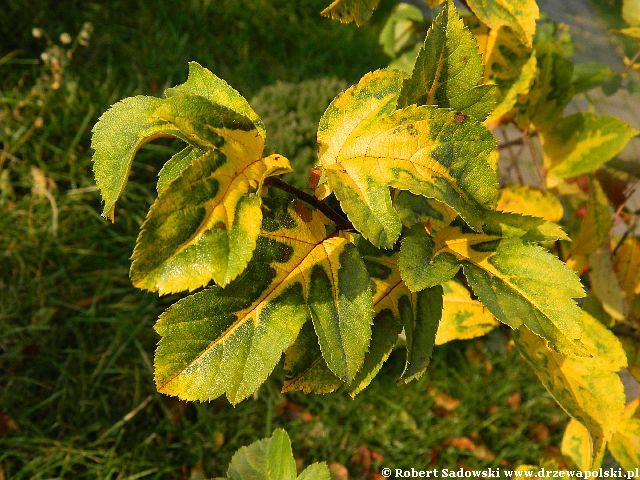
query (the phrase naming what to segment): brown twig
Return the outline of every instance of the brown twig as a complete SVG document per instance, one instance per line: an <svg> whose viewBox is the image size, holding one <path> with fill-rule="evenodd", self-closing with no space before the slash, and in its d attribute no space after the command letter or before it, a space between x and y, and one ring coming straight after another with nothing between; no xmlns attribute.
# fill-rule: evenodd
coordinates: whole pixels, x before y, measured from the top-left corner
<svg viewBox="0 0 640 480"><path fill-rule="evenodd" d="M354 230L353 224L345 217L341 214L337 212L328 205L315 197L285 182L277 177L270 177L265 180L264 184L269 185L284 191L320 211L331 220L335 223L338 230Z"/></svg>

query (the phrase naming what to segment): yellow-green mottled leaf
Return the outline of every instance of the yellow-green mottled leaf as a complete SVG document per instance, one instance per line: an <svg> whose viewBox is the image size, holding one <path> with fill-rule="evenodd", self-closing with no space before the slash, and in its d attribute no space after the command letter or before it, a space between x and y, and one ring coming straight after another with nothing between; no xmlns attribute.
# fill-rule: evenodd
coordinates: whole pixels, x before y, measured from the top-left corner
<svg viewBox="0 0 640 480"><path fill-rule="evenodd" d="M369 344L373 306L367 271L354 245L343 238L327 235L322 215L315 213L309 222L300 219L292 209L288 212L265 218L253 259L243 274L224 289L213 287L180 300L160 316L155 328L162 337L156 352L155 365L156 384L160 392L191 400L209 400L226 393L228 399L235 404L250 395L261 385L277 363L281 355L295 340L303 324L311 317L326 364L341 378L351 379L361 366Z"/></svg>
<svg viewBox="0 0 640 480"><path fill-rule="evenodd" d="M497 209L501 211L517 213L524 215L542 218L551 222L559 222L563 216L563 208L561 203L556 196L550 193L541 191L525 185L508 185L500 190L500 194L497 206Z"/></svg>
<svg viewBox="0 0 640 480"><path fill-rule="evenodd" d="M573 177L586 173L592 172L621 152L632 138L640 133L638 130L632 128L624 122L614 117L597 115L587 112L582 112L563 118L549 131L544 133L543 138L544 153L551 165L550 173L561 178Z"/></svg>
<svg viewBox="0 0 640 480"><path fill-rule="evenodd" d="M271 437L263 439L241 448L233 456L227 471L228 480L296 480L296 464L293 454L290 440L286 432L281 429L276 429Z"/></svg>
<svg viewBox="0 0 640 480"><path fill-rule="evenodd" d="M582 471L592 470L598 468L604 452L604 442L601 446L601 452L593 452L593 442L587 428L581 423L573 418L571 418L565 430L561 445L561 451L563 455L571 460L576 467Z"/></svg>
<svg viewBox="0 0 640 480"><path fill-rule="evenodd" d="M605 312L612 318L617 321L623 320L626 316L628 312L628 306L614 270L608 246L602 246L589 256L589 264L590 268L589 277L591 285L591 291L600 302Z"/></svg>
<svg viewBox="0 0 640 480"><path fill-rule="evenodd" d="M628 405L625 410L625 417L612 437L609 443L609 449L614 458L619 462L623 469L630 471L640 467L640 418L638 418L638 408L640 400L636 399Z"/></svg>
<svg viewBox="0 0 640 480"><path fill-rule="evenodd" d="M328 182L345 212L358 231L374 245L389 248L396 242L401 230L401 220L392 205L389 187L436 199L455 209L468 223L476 228L482 227L484 208L493 207L497 199L497 176L487 161L495 145L495 139L483 126L468 119L458 123L454 112L429 106L411 106L394 112L394 105L401 76L397 71L382 70L367 75L356 85L339 95L331 104L320 121L318 136L320 147L320 159L325 170Z"/></svg>
<svg viewBox="0 0 640 480"><path fill-rule="evenodd" d="M335 0L321 12L322 15L346 24L355 22L357 26L361 26L370 19L374 10L378 7L379 0Z"/></svg>
<svg viewBox="0 0 640 480"><path fill-rule="evenodd" d="M497 319L516 330L523 326L545 339L561 352L583 352L581 313L573 298L584 297L584 291L578 277L563 263L544 249L536 245L526 244L516 238L502 238L495 235L463 233L458 227L453 226L436 232L434 255L446 254L453 255L462 264L463 270L469 284L478 298Z"/></svg>
<svg viewBox="0 0 640 480"><path fill-rule="evenodd" d="M457 112L461 112L477 120L484 120L495 105L495 87L490 85L482 85L483 69L482 57L478 49L478 44L459 16L452 0L449 0L446 6L433 22L428 32L421 50L417 57L411 77L403 82L397 106L401 108L414 104L419 105L434 105L444 108L450 108Z"/></svg>
<svg viewBox="0 0 640 480"><path fill-rule="evenodd" d="M487 125L498 121L505 115L513 110L519 98L528 94L533 80L536 74L537 61L533 49L523 44L512 29L504 26L497 29L488 29L485 25L471 26L484 58L484 82L497 85L496 104L487 120Z"/></svg>
<svg viewBox="0 0 640 480"><path fill-rule="evenodd" d="M288 160L278 155L265 158L243 155L247 151L240 147L227 149L226 144L221 149L208 150L194 161L187 155L191 162L181 175L163 190L151 207L142 226L132 257L131 280L136 287L165 294L185 290L193 290L205 285L212 279L220 286L225 286L245 269L252 256L260 230L262 216L259 193L261 184L267 176L290 171Z"/></svg>
<svg viewBox="0 0 640 480"><path fill-rule="evenodd" d="M477 300L472 299L469 291L457 281L452 280L443 284L444 297L442 318L439 325L435 341L436 345L441 345L454 340L466 340L482 336L495 328L499 323L484 305Z"/></svg>
<svg viewBox="0 0 640 480"><path fill-rule="evenodd" d="M598 321L584 311L582 315L583 335L581 339L590 356L580 357L560 354L549 349L543 340L527 331L520 331L516 337L516 343L523 355L549 392L563 409L573 418L579 421L589 430L593 443L592 455L597 455L601 450L603 445L617 429L624 416L625 400L624 388L617 372L626 366L626 358L625 353L616 337Z"/></svg>
<svg viewBox="0 0 640 480"><path fill-rule="evenodd" d="M468 0L467 4L476 16L491 29L496 30L504 26L508 27L513 30L521 42L531 48L536 28L536 22L539 17L539 11L536 0Z"/></svg>

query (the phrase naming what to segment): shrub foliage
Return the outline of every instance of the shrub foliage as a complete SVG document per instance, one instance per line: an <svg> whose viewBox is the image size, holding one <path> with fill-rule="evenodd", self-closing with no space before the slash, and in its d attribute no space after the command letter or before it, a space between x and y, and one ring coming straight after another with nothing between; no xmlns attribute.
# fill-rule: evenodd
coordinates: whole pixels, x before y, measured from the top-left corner
<svg viewBox="0 0 640 480"><path fill-rule="evenodd" d="M155 357L155 379L159 391L188 400L209 400L225 395L233 405L255 393L284 355L286 391L359 393L373 380L394 347L406 350L406 362L400 381L406 383L425 374L435 344L481 336L502 323L511 328L515 344L547 389L572 418L563 441L563 452L582 469L600 465L606 446L625 468L640 464L640 421L636 416L637 402L627 406L619 371L628 366L637 374L635 345L640 317L640 245L634 233L635 219L611 186L626 182L628 173L610 163L639 132L616 118L581 112L564 117L564 109L585 80L575 77L570 44L562 28L540 21L536 1L467 0L470 12L461 15L451 0L428 2L438 10L423 41L414 48L407 39L407 22L426 23L415 11L394 13L382 36L386 51L409 56L395 68L375 70L335 97L319 120L317 131L318 157L306 193L278 177L293 171L287 159L278 153L265 154L267 127L246 100L226 82L195 62L190 64L187 82L166 90L162 98L136 96L117 102L93 128L94 172L104 203L104 215L112 220L137 150L145 143L167 135L184 141L185 147L166 162L158 174L157 196L142 226L132 258L131 279L137 287L162 294L199 290L176 302L161 315L155 327L161 338ZM360 25L369 18L378 1L335 0L323 14ZM499 172L509 158L501 154L516 144L531 146L533 181L525 181L516 158L517 179ZM507 127L520 129L518 141L499 144L495 135ZM613 206L624 233L612 234ZM621 342L629 345L631 366Z"/></svg>

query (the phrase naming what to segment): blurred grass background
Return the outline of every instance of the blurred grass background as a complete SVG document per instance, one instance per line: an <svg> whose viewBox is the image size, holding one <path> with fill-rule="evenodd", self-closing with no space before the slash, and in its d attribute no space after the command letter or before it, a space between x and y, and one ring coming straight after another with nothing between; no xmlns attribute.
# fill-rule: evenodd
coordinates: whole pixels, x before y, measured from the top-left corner
<svg viewBox="0 0 640 480"><path fill-rule="evenodd" d="M472 467L535 463L543 456L555 456L566 419L498 332L486 342L455 343L436 350L430 374L407 387L394 383L403 358L393 355L385 372L355 400L339 395L325 397L279 394L282 377L280 368L255 397L234 408L222 399L208 404L189 404L156 394L152 376L153 350L158 339L152 328L156 316L176 298L160 298L134 290L128 280L129 257L142 219L153 198L155 175L175 146L167 141L146 146L134 163L131 179L116 212L116 224L108 225L100 216L100 201L92 179L89 144L91 126L110 103L134 94L160 94L165 87L185 81L189 59L202 63L251 99L269 129L269 146L290 157L297 166L296 182L304 182L306 165L314 159L316 121L336 93L365 73L388 63L376 40L392 2L387 1L364 28L339 25L318 16L327 0L238 0L132 1L5 1L0 16L0 404L0 479L133 479L142 478L199 479L223 474L234 450L283 426L291 434L295 454L306 464L320 459L346 467L353 478L371 478L380 467Z"/></svg>

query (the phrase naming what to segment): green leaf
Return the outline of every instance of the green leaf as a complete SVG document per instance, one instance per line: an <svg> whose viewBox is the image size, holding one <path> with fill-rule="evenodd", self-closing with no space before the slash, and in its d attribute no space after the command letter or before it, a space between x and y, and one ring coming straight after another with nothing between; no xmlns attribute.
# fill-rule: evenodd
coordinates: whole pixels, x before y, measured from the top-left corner
<svg viewBox="0 0 640 480"><path fill-rule="evenodd" d="M333 392L342 386L343 382L329 370L323 357L311 322L304 325L294 344L290 346L286 352L284 367L286 376L282 391L284 393L296 391L301 391L306 394L313 393L324 394Z"/></svg>
<svg viewBox="0 0 640 480"><path fill-rule="evenodd" d="M491 211L486 214L486 223L483 229L483 232L490 235L497 235L506 238L518 238L524 242L540 242L562 240L569 240L568 236L560 226L552 222L537 217L509 212L495 211Z"/></svg>
<svg viewBox="0 0 640 480"><path fill-rule="evenodd" d="M457 112L461 112L476 120L484 120L495 105L495 86L482 85L483 65L477 42L461 20L452 1L450 0L431 25L415 64L411 77L403 82L397 106L401 108L414 104L419 105L436 105L443 108L450 108Z"/></svg>
<svg viewBox="0 0 640 480"><path fill-rule="evenodd" d="M453 111L427 106L412 106L394 112L394 103L398 85L402 78L397 71L381 70L367 75L356 85L339 95L331 104L320 121L318 136L320 147L320 159L327 175L328 183L340 202L343 209L358 231L374 245L390 248L400 235L401 221L392 204L389 187L404 190L443 202L457 211L465 221L476 228L481 228L485 209L494 206L497 199L497 177L488 160L496 140L483 126L468 119L458 122ZM370 168L375 161L376 168Z"/></svg>
<svg viewBox="0 0 640 480"><path fill-rule="evenodd" d="M423 225L418 224L405 233L400 250L398 266L403 280L412 293L442 284L454 277L461 267L454 256L446 254L438 255L434 259L433 255L435 246L433 239L427 233Z"/></svg>
<svg viewBox="0 0 640 480"><path fill-rule="evenodd" d="M406 364L401 378L406 382L419 378L425 373L430 360L439 323L442 315L443 298L443 288L439 285L424 290L416 294L414 302L404 295L398 301L398 307L406 338L407 352Z"/></svg>
<svg viewBox="0 0 640 480"><path fill-rule="evenodd" d="M465 340L482 336L495 328L499 324L486 307L480 302L471 298L470 291L457 281L452 280L443 284L443 310L435 341L436 346L455 340Z"/></svg>
<svg viewBox="0 0 640 480"><path fill-rule="evenodd" d="M484 23L492 29L496 30L504 26L508 27L516 33L521 42L530 47L531 47L536 28L536 22L539 17L539 11L536 0L467 0L467 4L474 14Z"/></svg>
<svg viewBox="0 0 640 480"><path fill-rule="evenodd" d="M562 115L564 110L574 95L572 79L573 79L573 63L571 59L558 43L553 39L536 46L537 73L527 99L523 114L519 120L521 128L528 128L531 122L538 131L545 132L551 129Z"/></svg>
<svg viewBox="0 0 640 480"><path fill-rule="evenodd" d="M410 328L412 333L411 354L408 358L406 381L419 377L427 367L430 354L430 329L437 328L436 309L434 305L438 303L432 292L412 294L403 283L397 267L398 253L378 249L360 238L357 244L372 282L375 315L372 331L372 339L362 367L350 384L344 384L328 370L308 329L304 328L295 344L288 350L285 365L287 376L284 391L302 390L304 392L326 393L334 391L343 386L352 397L365 389L377 374L390 354L405 323L405 328Z"/></svg>
<svg viewBox="0 0 640 480"><path fill-rule="evenodd" d="M191 163L178 178L166 187L150 208L138 237L132 257L131 280L136 287L165 294L185 290L193 290L207 284L212 279L220 286L226 286L245 269L252 256L260 230L262 215L259 193L262 182L268 176L289 171L288 161L283 157L276 155L266 158L238 157L227 156L219 150L211 150L192 161L192 153L185 156Z"/></svg>
<svg viewBox="0 0 640 480"><path fill-rule="evenodd" d="M625 408L625 399L624 388L617 372L626 366L626 357L621 345L613 334L584 311L582 315L583 331L582 340L590 356L582 357L561 354L548 349L543 340L526 331L521 331L515 336L518 348L548 391L566 412L585 426L590 433L593 443L592 455L596 456L601 450L604 444L619 427L624 418Z"/></svg>
<svg viewBox="0 0 640 480"><path fill-rule="evenodd" d="M586 63L579 63L574 66L573 77L573 86L575 94L583 93L601 85L606 81L615 76L615 74L611 68L607 65L594 62L590 62Z"/></svg>
<svg viewBox="0 0 640 480"><path fill-rule="evenodd" d="M230 402L235 404L252 394L265 380L277 363L281 355L295 340L304 323L312 317L325 361L337 376L349 381L362 364L371 337L372 299L365 266L358 256L355 246L344 239L327 234L323 217L316 212L307 223L290 210L273 218L265 218L254 257L244 273L224 289L213 287L180 300L160 316L155 328L162 337L156 352L155 367L156 383L159 391L191 400L210 400L225 393Z"/></svg>
<svg viewBox="0 0 640 480"><path fill-rule="evenodd" d="M382 46L385 53L391 57L394 58L401 52L411 46L415 41L417 37L417 27L423 24L425 20L420 9L416 6L404 3L401 3L395 6L380 33L379 41Z"/></svg>
<svg viewBox="0 0 640 480"><path fill-rule="evenodd" d="M305 469L297 478L297 480L331 480L331 475L329 469L325 463L314 463Z"/></svg>
<svg viewBox="0 0 640 480"><path fill-rule="evenodd" d="M296 465L291 446L290 440L286 432L281 429L276 429L271 437L255 442L251 445L240 448L233 456L228 468L227 474L228 480L296 480Z"/></svg>
<svg viewBox="0 0 640 480"><path fill-rule="evenodd" d="M457 217L457 213L453 210L440 202L417 195L407 191L397 191L393 201L393 205L399 216L403 226L410 228L419 223L424 225L428 225L429 229L439 229L447 226Z"/></svg>
<svg viewBox="0 0 640 480"><path fill-rule="evenodd" d="M628 27L630 28L625 28L615 31L625 35L631 37L631 38L640 39L640 27Z"/></svg>
<svg viewBox="0 0 640 480"><path fill-rule="evenodd" d="M536 245L526 244L516 238L505 238L483 234L465 234L456 227L450 227L436 232L434 256L445 253L455 256L462 265L465 276L474 293L496 318L516 330L524 326L536 334L544 338L560 351L581 354L584 350L581 344L582 329L580 310L573 299L584 296L584 291L577 276L563 263L544 249Z"/></svg>
<svg viewBox="0 0 640 480"><path fill-rule="evenodd" d="M207 151L205 149L189 146L172 156L170 160L165 163L159 173L156 188L159 195L163 193L173 181L177 179L195 160L203 156Z"/></svg>
<svg viewBox="0 0 640 480"><path fill-rule="evenodd" d="M187 94L202 96L207 99L212 103L224 106L230 110L238 113L249 119L254 125L263 141L266 139L266 130L263 122L244 97L226 82L213 74L213 73L196 62L191 61L189 65L188 79L185 83L168 89L164 92L166 97L179 96Z"/></svg>
<svg viewBox="0 0 640 480"><path fill-rule="evenodd" d="M552 166L550 172L555 175L562 178L573 177L586 173L592 172L621 152L632 138L639 134L640 132L615 117L601 116L586 112L582 112L564 118L557 123L551 131L544 133L543 140L544 152Z"/></svg>
<svg viewBox="0 0 640 480"><path fill-rule="evenodd" d="M334 0L331 4L322 11L321 15L346 24L355 22L357 26L361 26L370 19L380 0Z"/></svg>

